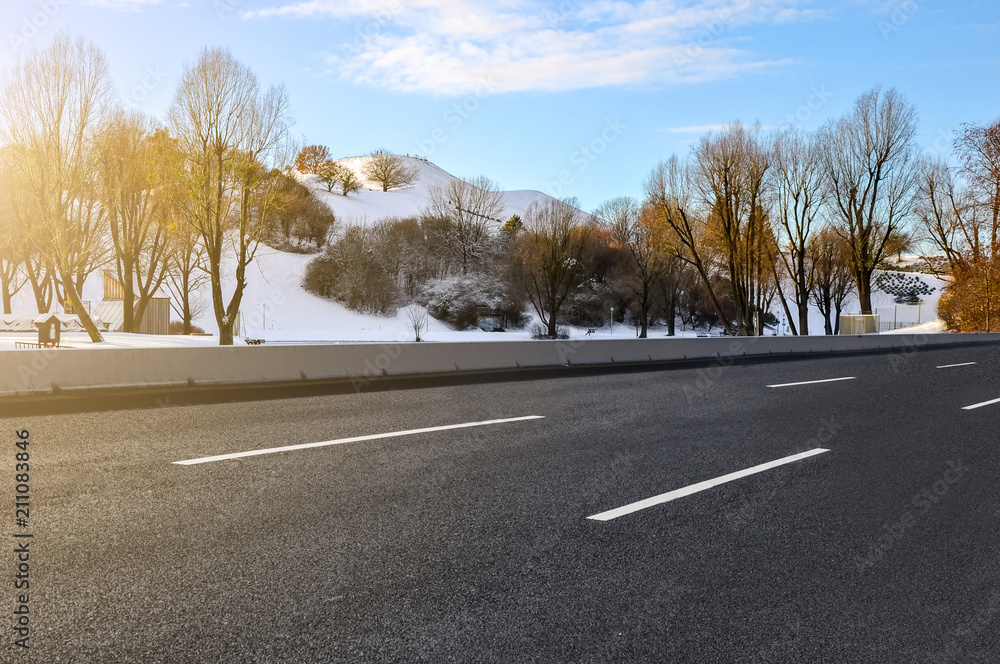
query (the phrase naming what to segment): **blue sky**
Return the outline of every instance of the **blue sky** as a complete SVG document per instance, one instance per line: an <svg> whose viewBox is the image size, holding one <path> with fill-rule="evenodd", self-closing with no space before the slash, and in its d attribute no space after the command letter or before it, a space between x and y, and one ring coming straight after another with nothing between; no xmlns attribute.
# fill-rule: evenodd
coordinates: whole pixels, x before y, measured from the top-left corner
<svg viewBox="0 0 1000 664"><path fill-rule="evenodd" d="M919 109L921 147L947 157L952 132L965 122L985 122L1000 118L1000 3L982 1L880 0L813 1L807 0L597 0L492 0L20 0L6 5L0 18L0 68L8 68L30 48L46 45L60 30L87 37L107 52L121 95L128 104L163 119L179 76L205 46L225 46L257 73L263 83L287 86L297 130L308 142L327 144L335 156L353 156L379 148L424 156L458 176L486 175L508 189L539 189L560 197L576 196L588 210L617 195L641 196L642 179L659 160L686 152L705 130L733 120L775 127L791 123L810 130L848 111L855 97L876 84L900 89Z"/></svg>

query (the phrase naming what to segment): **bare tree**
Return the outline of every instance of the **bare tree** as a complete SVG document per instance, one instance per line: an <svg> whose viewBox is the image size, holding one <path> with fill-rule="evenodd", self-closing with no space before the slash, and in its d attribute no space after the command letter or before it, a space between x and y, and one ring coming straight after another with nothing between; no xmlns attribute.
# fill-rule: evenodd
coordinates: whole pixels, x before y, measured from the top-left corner
<svg viewBox="0 0 1000 664"><path fill-rule="evenodd" d="M850 250L849 260L863 314L872 314L872 279L877 266L884 258L902 250L908 244L908 219L913 209L917 167L913 142L917 127L917 118L915 108L895 89L884 91L877 87L862 95L855 103L853 111L841 119L827 123L820 132L818 140L823 147L823 166L838 233L846 239Z"/></svg>
<svg viewBox="0 0 1000 664"><path fill-rule="evenodd" d="M341 187L341 194L346 197L351 193L357 192L361 189L362 183L356 171L352 168L344 166L339 173L338 181Z"/></svg>
<svg viewBox="0 0 1000 664"><path fill-rule="evenodd" d="M139 329L146 308L163 283L168 266L168 224L171 220L171 206L177 199L171 196L169 179L175 170L172 156L177 153L172 139L149 118L138 112L121 110L111 114L102 131L98 146L97 171L100 179L101 203L107 212L117 271L124 293L123 332L133 332Z"/></svg>
<svg viewBox="0 0 1000 664"><path fill-rule="evenodd" d="M850 263L850 248L846 240L840 236L834 228L826 225L813 235L809 248L810 260L815 270L815 284L812 296L814 302L824 317L825 335L839 334L839 326L840 316L847 298L854 290L855 284Z"/></svg>
<svg viewBox="0 0 1000 664"><path fill-rule="evenodd" d="M707 212L708 231L720 253L720 264L730 284L730 294L735 308L738 335L760 335L760 313L764 311L767 274L767 253L772 238L765 203L765 178L770 166L770 156L762 146L759 127L750 130L735 122L718 134L703 137L695 151L696 184Z"/></svg>
<svg viewBox="0 0 1000 664"><path fill-rule="evenodd" d="M171 239L169 243L170 252L168 258L169 268L165 282L166 287L171 296L171 308L180 317L183 327L183 334L191 334L193 319L201 316L206 306L199 294L201 288L209 279L209 273L204 246L200 235L194 227L185 220L179 219L170 224Z"/></svg>
<svg viewBox="0 0 1000 664"><path fill-rule="evenodd" d="M918 186L918 200L915 208L924 234L936 248L944 253L951 272L966 268L971 263L984 256L984 251L989 245L989 236L984 234L980 216L976 214L975 200L971 193L958 182L954 171L942 159L926 159L921 163Z"/></svg>
<svg viewBox="0 0 1000 664"><path fill-rule="evenodd" d="M525 213L525 228L516 235L521 243L521 254L523 262L522 281L529 300L544 325L550 338L557 338L557 322L560 311L567 299L581 284L585 271L582 259L590 237L590 229L583 221L582 213L576 208L558 201L551 200L542 204L534 203Z"/></svg>
<svg viewBox="0 0 1000 664"><path fill-rule="evenodd" d="M711 260L712 248L706 240L706 231L704 218L700 216L695 206L691 183L692 177L690 166L674 155L668 161L659 163L652 171L644 183L646 201L655 211L655 220L670 230L665 240L668 253L689 264L695 269L720 320L728 331L733 332L717 291Z"/></svg>
<svg viewBox="0 0 1000 664"><path fill-rule="evenodd" d="M428 323L428 315L426 310L417 304L413 303L405 308L406 315L415 336L415 342L421 342L421 333L427 329Z"/></svg>
<svg viewBox="0 0 1000 664"><path fill-rule="evenodd" d="M939 313L951 329L964 332L982 331L989 332L996 326L995 302L1000 294L1000 120L988 125L965 125L956 137L955 148L960 166L951 170L943 161L926 161L921 169L918 211L926 232L934 243L947 257L952 280L941 299Z"/></svg>
<svg viewBox="0 0 1000 664"><path fill-rule="evenodd" d="M940 160L925 160L920 171L918 212L927 234L935 245L944 252L953 270L966 269L979 264L985 264L1000 253L1000 120L990 125L965 125L956 138L955 147L960 166L953 170Z"/></svg>
<svg viewBox="0 0 1000 664"><path fill-rule="evenodd" d="M79 289L84 278L102 260L104 212L95 202L93 177L95 133L113 98L106 58L100 50L83 40L60 36L46 49L33 51L4 77L0 111L5 131L4 142L9 148L17 184L30 194L27 201L33 231L29 237L34 248L54 270L61 286L93 342L104 340L81 300Z"/></svg>
<svg viewBox="0 0 1000 664"><path fill-rule="evenodd" d="M15 185L14 175L7 160L9 156L7 150L0 149L0 181L3 185L0 189L0 293L4 314L12 313L12 299L23 287L27 282L26 265L28 250L28 223L25 217L26 209L25 192Z"/></svg>
<svg viewBox="0 0 1000 664"><path fill-rule="evenodd" d="M497 232L504 223L500 220L507 205L503 193L497 184L485 176L468 179L454 179L443 185L435 185L428 188L429 202L423 216L432 243L445 257L450 264L457 264L464 275L480 267L497 236Z"/></svg>
<svg viewBox="0 0 1000 664"><path fill-rule="evenodd" d="M220 330L220 345L232 345L234 324L238 314L246 284L245 274L266 232L270 216L280 193L280 175L287 162L289 125L287 96L283 88L274 87L262 92L255 74L226 50L206 49L194 66L186 68L170 112L170 124L187 159L187 217L197 230L205 247L210 276L214 315ZM226 303L222 283L222 256L229 245L235 264L235 286L231 297Z"/></svg>
<svg viewBox="0 0 1000 664"><path fill-rule="evenodd" d="M341 192L344 197L361 189L361 181L354 169L335 161L328 160L319 165L316 172L320 180L327 187L327 191L332 193L334 187L339 184L341 187Z"/></svg>
<svg viewBox="0 0 1000 664"><path fill-rule="evenodd" d="M384 150L377 150L365 156L362 167L362 174L369 180L381 184L383 192L411 184L419 177L418 169L406 165L402 157L390 153Z"/></svg>
<svg viewBox="0 0 1000 664"><path fill-rule="evenodd" d="M594 214L610 232L614 243L626 251L630 259L624 283L636 300L636 319L640 327L639 338L647 338L651 311L658 293L656 286L673 262L666 248L667 244L663 226L655 222L655 210L651 205L644 210L633 198L621 197L604 202Z"/></svg>
<svg viewBox="0 0 1000 664"><path fill-rule="evenodd" d="M318 165L313 172L318 176L320 181L326 186L328 192L332 192L337 183L341 181L343 172L345 167L334 161L327 160Z"/></svg>
<svg viewBox="0 0 1000 664"><path fill-rule="evenodd" d="M3 314L12 314L12 299L26 283L26 279L21 258L23 254L21 249L22 239L0 228L0 295L2 299Z"/></svg>
<svg viewBox="0 0 1000 664"><path fill-rule="evenodd" d="M989 125L965 125L956 142L956 150L961 161L963 173L969 184L972 202L980 219L978 226L983 229L984 239L988 238L988 252L991 260L1000 255L1000 119Z"/></svg>
<svg viewBox="0 0 1000 664"><path fill-rule="evenodd" d="M771 188L773 192L772 218L778 222L778 227L774 266L780 268L780 275L775 271L775 282L793 334L809 335L808 309L815 278L815 269L809 258L809 246L825 203L826 188L819 144L795 130L780 133L775 140L771 173ZM792 283L792 299L796 306L798 323L797 327L789 311L782 288L783 276Z"/></svg>

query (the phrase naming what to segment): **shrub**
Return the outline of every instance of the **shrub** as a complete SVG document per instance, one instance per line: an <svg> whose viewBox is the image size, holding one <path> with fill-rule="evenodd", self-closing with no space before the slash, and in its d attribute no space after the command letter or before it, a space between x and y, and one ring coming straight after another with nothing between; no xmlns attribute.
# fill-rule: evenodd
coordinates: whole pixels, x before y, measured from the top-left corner
<svg viewBox="0 0 1000 664"><path fill-rule="evenodd" d="M274 210L265 240L269 245L282 250L298 253L313 253L322 249L336 224L336 219L331 209L315 197L308 188L291 178L286 178L283 182L276 209Z"/></svg>
<svg viewBox="0 0 1000 664"><path fill-rule="evenodd" d="M383 315L395 315L399 298L399 289L378 240L377 228L351 227L321 255L308 264L302 286L308 291L322 297L340 301L352 310Z"/></svg>
<svg viewBox="0 0 1000 664"><path fill-rule="evenodd" d="M938 314L949 330L962 333L981 332L994 332L1000 329L1000 265L995 264L988 269L984 264L973 265L956 271L953 282L946 287L938 303Z"/></svg>
<svg viewBox="0 0 1000 664"><path fill-rule="evenodd" d="M541 340L553 338L549 336L547 327L539 322L532 325L530 332L533 339ZM563 326L558 326L555 339L564 340L569 339L569 332L567 328Z"/></svg>
<svg viewBox="0 0 1000 664"><path fill-rule="evenodd" d="M472 275L456 276L432 280L427 283L418 299L433 317L449 324L457 330L467 329L478 325L478 307L482 306L497 310L502 309L504 301L503 293L498 284L493 282L484 275Z"/></svg>
<svg viewBox="0 0 1000 664"><path fill-rule="evenodd" d="M170 321L168 329L168 333L172 335L180 335L184 334L184 325L182 321L178 321ZM204 334L205 330L198 326L191 324L191 334Z"/></svg>

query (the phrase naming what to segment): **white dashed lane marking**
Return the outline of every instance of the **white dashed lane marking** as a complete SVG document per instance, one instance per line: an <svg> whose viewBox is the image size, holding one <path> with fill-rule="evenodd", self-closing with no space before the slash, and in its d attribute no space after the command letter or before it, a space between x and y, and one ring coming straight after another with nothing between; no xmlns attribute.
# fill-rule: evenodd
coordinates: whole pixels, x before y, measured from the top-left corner
<svg viewBox="0 0 1000 664"><path fill-rule="evenodd" d="M479 427L506 423L541 419L545 416L529 416L456 424L367 435L353 437L320 442L308 443L225 454L172 462L178 465L191 465L291 451L330 446L388 438L475 427Z"/></svg>
<svg viewBox="0 0 1000 664"><path fill-rule="evenodd" d="M799 461L829 451L828 449L817 448L812 450L773 461L719 477L633 503L611 510L587 517L589 520L607 521L703 491L713 487L781 466Z"/></svg>
<svg viewBox="0 0 1000 664"><path fill-rule="evenodd" d="M779 388L797 386L817 384L851 380L855 380L857 377L843 377L839 378L828 379L809 381L781 384L767 385L768 388Z"/></svg>

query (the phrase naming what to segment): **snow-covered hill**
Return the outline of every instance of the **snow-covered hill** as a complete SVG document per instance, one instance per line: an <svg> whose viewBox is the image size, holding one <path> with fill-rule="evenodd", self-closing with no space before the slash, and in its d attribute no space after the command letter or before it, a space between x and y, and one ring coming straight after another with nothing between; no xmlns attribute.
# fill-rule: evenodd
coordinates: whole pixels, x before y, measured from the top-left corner
<svg viewBox="0 0 1000 664"><path fill-rule="evenodd" d="M311 188L333 211L341 224L355 224L366 225L387 217L403 217L419 215L428 205L431 187L444 186L458 178L426 160L414 157L400 156L405 166L417 170L418 176L412 185L384 192L377 183L366 181L361 172L364 157L341 158L337 163L354 171L364 184L360 191L343 196L338 185L330 193L316 175L300 175L300 180ZM527 208L534 203L543 203L553 198L542 192L530 190L517 190L503 192L507 205L502 219L506 219L515 214L523 216Z"/></svg>
<svg viewBox="0 0 1000 664"><path fill-rule="evenodd" d="M356 313L337 303L306 292L301 285L306 266L315 256L281 252L270 247L260 247L255 265L248 269L242 308L242 335L274 341L395 341L413 338L412 326L403 310L393 317L380 317ZM406 165L418 170L418 179L411 185L384 193L376 183L366 182L361 191L343 197L336 186L330 194L314 174L300 176L335 213L341 224L370 224L384 218L418 215L428 206L431 187L445 185L457 178L427 160L403 156ZM920 307L894 304L891 296L878 292L873 295L873 303L885 321L924 323L937 317L937 300L946 282L929 275L918 275L935 290ZM432 318L428 318L429 329L421 336L430 341L455 340L509 340L530 338L528 329L499 334L474 331L459 332ZM503 218L516 214L523 216L529 205L553 199L539 191L510 191L504 193L507 206ZM95 304L101 300L102 278L99 270L85 284L83 298ZM630 326L615 325L598 331L597 338L634 336ZM194 322L214 335L218 329L207 305ZM233 291L235 278L233 264L224 265L223 283L227 302ZM35 312L28 289L16 297L15 312ZM817 309L810 307L810 330L812 334L823 334L823 320ZM169 342L125 336L117 342L125 345L145 345ZM362 157L339 160L341 164L360 173ZM857 313L857 298L850 298L843 313ZM210 304L211 297L206 284L197 299ZM777 298L771 308L781 321L785 317ZM663 336L666 330L656 328L650 331L652 336ZM581 336L584 330L574 330L574 336ZM195 343L212 343L204 340Z"/></svg>

